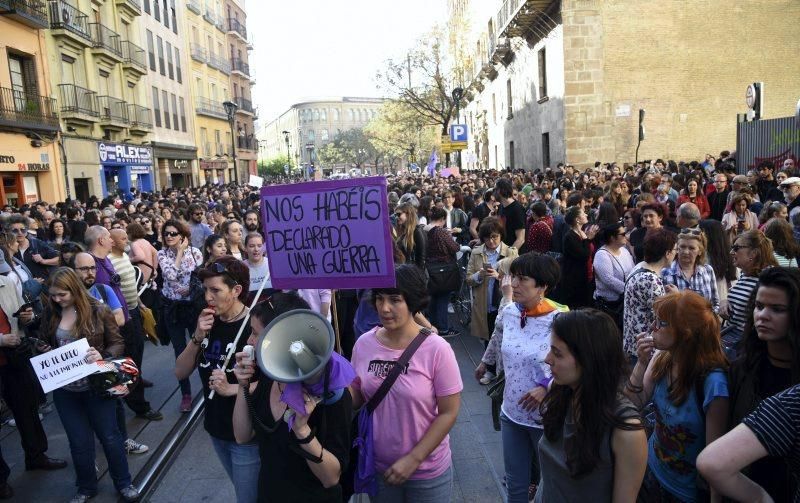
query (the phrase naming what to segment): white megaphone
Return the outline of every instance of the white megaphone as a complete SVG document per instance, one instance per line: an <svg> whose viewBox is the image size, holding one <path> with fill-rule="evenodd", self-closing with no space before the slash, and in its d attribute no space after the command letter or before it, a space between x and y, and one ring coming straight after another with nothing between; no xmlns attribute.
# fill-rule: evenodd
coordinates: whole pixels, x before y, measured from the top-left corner
<svg viewBox="0 0 800 503"><path fill-rule="evenodd" d="M276 317L261 333L254 349L254 355L259 368L271 379L278 382L287 383L303 382L310 383L317 381L334 350L335 336L333 328L326 318L312 310L292 310Z"/></svg>

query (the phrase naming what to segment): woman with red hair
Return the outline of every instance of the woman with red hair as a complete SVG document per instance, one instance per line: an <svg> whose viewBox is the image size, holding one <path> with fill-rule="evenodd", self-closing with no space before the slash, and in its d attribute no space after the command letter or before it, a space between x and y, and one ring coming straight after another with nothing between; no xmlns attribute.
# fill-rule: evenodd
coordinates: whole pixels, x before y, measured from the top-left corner
<svg viewBox="0 0 800 503"><path fill-rule="evenodd" d="M668 294L657 299L654 304L656 317L650 332L639 334L637 348L638 360L625 390L626 395L640 408L652 400L655 411L655 429L649 440L648 469L642 489L647 496L646 501L683 502L703 501L707 497L697 483L696 458L702 449L724 433L728 414L728 386L726 373L728 363L720 345L720 324L707 299L692 291L686 290Z"/></svg>

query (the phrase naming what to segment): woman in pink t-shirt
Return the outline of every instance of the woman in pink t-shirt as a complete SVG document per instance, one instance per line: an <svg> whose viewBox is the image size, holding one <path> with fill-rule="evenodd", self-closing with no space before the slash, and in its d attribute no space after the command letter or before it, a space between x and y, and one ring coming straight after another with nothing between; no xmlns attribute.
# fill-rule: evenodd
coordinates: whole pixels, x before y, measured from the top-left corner
<svg viewBox="0 0 800 503"><path fill-rule="evenodd" d="M455 423L460 406L460 393L463 387L454 352L448 343L438 335L430 334L424 341L372 415L375 468L380 492L372 501L451 501L453 475L448 433ZM412 318L426 307L428 299L424 276L420 269L412 265L402 265L396 269L396 288L372 290L372 300L382 325L362 335L353 347L352 362L358 376L352 390L354 407L359 408L372 397L406 348L423 328Z"/></svg>

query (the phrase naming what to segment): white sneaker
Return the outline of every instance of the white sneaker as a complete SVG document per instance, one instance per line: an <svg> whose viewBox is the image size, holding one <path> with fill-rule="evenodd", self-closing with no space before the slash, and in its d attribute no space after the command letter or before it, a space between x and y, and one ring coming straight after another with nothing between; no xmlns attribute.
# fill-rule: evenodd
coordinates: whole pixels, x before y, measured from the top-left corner
<svg viewBox="0 0 800 503"><path fill-rule="evenodd" d="M496 375L490 371L486 371L484 375L479 381L482 385L487 385L491 383L496 379Z"/></svg>
<svg viewBox="0 0 800 503"><path fill-rule="evenodd" d="M139 443L134 440L129 438L125 441L124 445L127 453L130 454L141 454L145 453L149 450L149 446Z"/></svg>
<svg viewBox="0 0 800 503"><path fill-rule="evenodd" d="M7 426L16 427L16 422L14 418L12 417L5 421L3 424ZM39 421L43 420L43 416L40 412L39 415Z"/></svg>

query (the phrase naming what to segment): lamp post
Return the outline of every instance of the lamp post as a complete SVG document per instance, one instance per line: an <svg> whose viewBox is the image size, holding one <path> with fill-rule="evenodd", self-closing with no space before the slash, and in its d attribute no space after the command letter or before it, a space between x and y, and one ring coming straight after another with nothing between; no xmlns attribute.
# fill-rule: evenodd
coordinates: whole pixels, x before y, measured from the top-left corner
<svg viewBox="0 0 800 503"><path fill-rule="evenodd" d="M307 169L303 169L303 179L308 181L309 172L313 165L313 159L314 143L308 143L305 148L308 152L309 158L309 164Z"/></svg>
<svg viewBox="0 0 800 503"><path fill-rule="evenodd" d="M290 154L290 137L289 139L290 132L287 130L283 130L282 133L284 136L287 152L287 163L290 167L291 169Z"/></svg>
<svg viewBox="0 0 800 503"><path fill-rule="evenodd" d="M236 157L236 145L235 143L236 139L234 129L234 115L238 108L237 104L231 101L225 101L223 104L229 123L231 132L232 150L232 155L234 170L234 180L237 186L239 184L238 169Z"/></svg>
<svg viewBox="0 0 800 503"><path fill-rule="evenodd" d="M453 99L455 103L456 111L456 122L458 125L460 118L460 102L463 97L464 91L462 87L457 87L453 89L451 94ZM457 157L457 165L460 171L462 164L461 150L458 150Z"/></svg>

